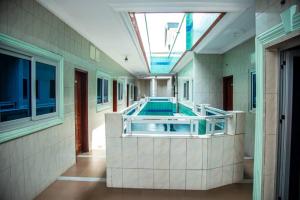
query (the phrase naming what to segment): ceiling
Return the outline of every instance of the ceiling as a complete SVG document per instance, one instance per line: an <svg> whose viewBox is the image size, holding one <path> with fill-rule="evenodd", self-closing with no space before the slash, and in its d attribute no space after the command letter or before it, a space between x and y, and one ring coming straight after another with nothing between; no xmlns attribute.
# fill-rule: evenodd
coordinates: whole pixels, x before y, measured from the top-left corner
<svg viewBox="0 0 300 200"><path fill-rule="evenodd" d="M129 17L128 12L225 12L227 13L223 18L195 49L196 53L223 53L246 40L255 35L254 0L216 0L212 1L208 0L135 0L91 0L87 1L77 0L37 0L45 7L103 51L132 74L136 76L144 76L150 74L136 35L133 28ZM127 55L128 61L124 60Z"/></svg>

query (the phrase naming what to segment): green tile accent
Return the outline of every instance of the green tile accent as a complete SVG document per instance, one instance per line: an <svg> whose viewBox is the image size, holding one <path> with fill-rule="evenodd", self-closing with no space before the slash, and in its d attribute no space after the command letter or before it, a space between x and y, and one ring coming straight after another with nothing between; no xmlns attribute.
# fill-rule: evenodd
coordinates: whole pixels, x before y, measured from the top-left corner
<svg viewBox="0 0 300 200"><path fill-rule="evenodd" d="M196 115L192 110L192 109L187 107L180 103L179 104L179 113L186 114L184 115L191 116L196 116Z"/></svg>

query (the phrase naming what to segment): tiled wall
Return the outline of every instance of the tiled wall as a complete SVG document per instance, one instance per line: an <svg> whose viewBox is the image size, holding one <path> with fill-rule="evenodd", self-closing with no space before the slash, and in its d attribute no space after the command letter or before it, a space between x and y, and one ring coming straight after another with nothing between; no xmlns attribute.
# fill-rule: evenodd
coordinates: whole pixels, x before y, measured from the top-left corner
<svg viewBox="0 0 300 200"><path fill-rule="evenodd" d="M279 107L278 103L279 93L279 63L278 52L274 50L275 51L266 51L265 80L265 125L264 146L263 179L263 196L265 200L270 200L275 198L275 193L276 187L275 183L276 177L277 147L278 129L278 117Z"/></svg>
<svg viewBox="0 0 300 200"><path fill-rule="evenodd" d="M138 88L138 99L143 98L145 96L150 96L150 80L148 79L137 79L135 82L135 83Z"/></svg>
<svg viewBox="0 0 300 200"><path fill-rule="evenodd" d="M249 112L249 88L250 84L249 79L249 70L255 68L255 55L254 57L255 49L255 42L253 38L228 51L224 54L223 67L223 76L228 76L233 75L233 110L240 110L246 112L245 152L245 155L253 157L254 155L254 144L255 122L255 112Z"/></svg>
<svg viewBox="0 0 300 200"><path fill-rule="evenodd" d="M275 198L275 193L276 189L275 185L276 181L277 144L277 136L278 132L277 128L278 116L278 92L279 62L278 52L275 50L267 50L265 53L265 100L265 104L264 117L265 115L264 125L265 129L264 134L264 144L263 167L263 177L261 177L263 181L263 199L267 200L271 200ZM296 0L285 1L284 5L280 5L280 1L274 0L267 1L261 0L256 0L256 31L257 35L258 35L268 30L274 26L281 23L280 13L292 5L296 4L300 7L300 2Z"/></svg>
<svg viewBox="0 0 300 200"><path fill-rule="evenodd" d="M189 94L193 96L193 100L196 104L203 103L207 103L213 105L211 106L222 108L223 106L223 84L222 79L223 77L233 75L233 110L240 110L246 112L245 151L245 155L253 157L254 147L255 116L255 112L249 112L249 69L255 67L255 59L254 55L255 49L255 42L253 38L228 51L222 55L211 55L195 54L193 61L187 64L178 74L179 92L178 96L181 102L183 99L183 80L190 78L193 82L193 88Z"/></svg>
<svg viewBox="0 0 300 200"><path fill-rule="evenodd" d="M52 182L62 173L75 162L74 94L74 69L76 68L84 70L88 72L88 106L89 118L88 122L90 146L91 148L91 143L92 133L99 130L98 127L104 124L104 113L111 111L111 108L96 113L96 70L100 70L117 78L118 76L127 77L132 81L132 76L119 65L102 52L100 52L100 63L89 58L90 42L83 37L35 1L33 0L0 0L0 32L53 52L62 55L65 61L64 66L64 106L65 116L64 123L58 126L52 127L15 140L0 144L0 199L32 199ZM124 108L125 97L122 106Z"/></svg>
<svg viewBox="0 0 300 200"><path fill-rule="evenodd" d="M222 84L223 84L222 80L223 74L222 67L223 55L212 55L198 54L194 54L194 72L193 70L194 78L194 104L209 104L214 107L223 108L223 97L222 90L223 92Z"/></svg>
<svg viewBox="0 0 300 200"><path fill-rule="evenodd" d="M193 100L194 91L193 87L198 87L194 85L193 86L193 81L195 77L193 73L194 69L194 65L193 61L192 61L188 63L182 70L178 72L178 99L180 102L184 102L187 104L192 104ZM184 81L185 83L188 79L190 82L190 97L188 101L184 99Z"/></svg>
<svg viewBox="0 0 300 200"><path fill-rule="evenodd" d="M107 162L107 186L121 188L143 188L166 189L199 190L205 190L241 181L243 178L243 145L244 141L243 126L235 130L241 134L213 136L208 138L195 138L185 137L179 138L169 136L163 137L151 136L145 137L127 136L122 138L122 118L121 114L115 113L106 114L106 132L107 150L106 154Z"/></svg>
<svg viewBox="0 0 300 200"><path fill-rule="evenodd" d="M162 97L172 97L173 93L172 95L172 80L171 78L169 79L158 79L157 82L157 96Z"/></svg>

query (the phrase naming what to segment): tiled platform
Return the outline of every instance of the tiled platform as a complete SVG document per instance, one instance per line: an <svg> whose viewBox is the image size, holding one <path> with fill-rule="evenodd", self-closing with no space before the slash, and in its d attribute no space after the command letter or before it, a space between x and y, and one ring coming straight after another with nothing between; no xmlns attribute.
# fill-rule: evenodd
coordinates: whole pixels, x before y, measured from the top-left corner
<svg viewBox="0 0 300 200"><path fill-rule="evenodd" d="M95 199L107 200L172 200L222 200L226 199L237 200L243 199L244 200L252 199L252 184L234 184L215 189L204 191L163 190L130 189L122 189L106 188L105 183L103 182L85 182L63 181L56 181L52 184L35 199L40 200L56 200L65 199L88 200L97 200Z"/></svg>

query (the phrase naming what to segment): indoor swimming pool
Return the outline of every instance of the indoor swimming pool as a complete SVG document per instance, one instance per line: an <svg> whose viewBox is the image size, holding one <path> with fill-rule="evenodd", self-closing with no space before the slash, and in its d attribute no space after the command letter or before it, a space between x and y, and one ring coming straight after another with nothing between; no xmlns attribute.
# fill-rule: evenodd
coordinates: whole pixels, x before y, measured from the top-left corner
<svg viewBox="0 0 300 200"><path fill-rule="evenodd" d="M129 109L123 113L124 125L124 134L163 134L186 135L200 135L222 133L226 132L226 119L231 115L224 111L206 106L197 106L193 108L191 106L176 102L174 98L156 98L147 98L139 102L137 102Z"/></svg>

